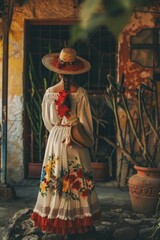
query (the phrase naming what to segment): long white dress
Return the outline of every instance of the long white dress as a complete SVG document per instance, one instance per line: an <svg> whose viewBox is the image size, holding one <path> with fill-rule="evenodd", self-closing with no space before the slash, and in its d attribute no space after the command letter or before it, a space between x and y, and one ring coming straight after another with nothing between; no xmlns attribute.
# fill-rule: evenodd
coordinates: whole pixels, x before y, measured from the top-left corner
<svg viewBox="0 0 160 240"><path fill-rule="evenodd" d="M42 116L46 127L50 132L46 148L40 182L40 189L37 200L31 219L34 221L35 225L40 227L44 231L51 232L64 235L69 234L82 233L87 231L89 226L93 226L93 219L97 217L100 212L100 208L95 188L95 184L91 166L90 156L87 148L78 145L72 142L69 146L68 144L70 137L70 125L78 119L83 125L89 136L93 139L93 129L91 112L86 90L81 87L79 87L76 93L72 93L69 95L71 100L71 108L70 117L61 117L58 115L56 102L58 97L58 93L51 93L50 87L45 94L42 103Z"/></svg>

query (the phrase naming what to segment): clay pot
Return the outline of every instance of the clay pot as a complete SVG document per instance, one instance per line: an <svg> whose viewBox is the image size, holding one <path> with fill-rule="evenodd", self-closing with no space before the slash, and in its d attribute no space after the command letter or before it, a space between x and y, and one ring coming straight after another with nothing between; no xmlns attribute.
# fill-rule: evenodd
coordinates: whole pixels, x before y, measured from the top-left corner
<svg viewBox="0 0 160 240"><path fill-rule="evenodd" d="M28 177L31 178L35 178L39 179L41 175L42 163L28 163Z"/></svg>
<svg viewBox="0 0 160 240"><path fill-rule="evenodd" d="M155 214L159 198L160 188L160 168L147 168L143 167L135 166L136 171L137 169L137 174L133 175L129 180L129 192L133 210L138 213L142 213L149 216Z"/></svg>
<svg viewBox="0 0 160 240"><path fill-rule="evenodd" d="M108 175L109 171L108 163L92 162L91 164L94 176L95 181L106 181L108 179Z"/></svg>

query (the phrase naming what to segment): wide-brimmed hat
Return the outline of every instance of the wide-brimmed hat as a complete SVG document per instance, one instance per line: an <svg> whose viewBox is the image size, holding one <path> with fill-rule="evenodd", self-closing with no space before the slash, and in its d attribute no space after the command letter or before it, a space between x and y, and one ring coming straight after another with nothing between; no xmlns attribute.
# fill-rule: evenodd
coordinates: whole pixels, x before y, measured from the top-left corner
<svg viewBox="0 0 160 240"><path fill-rule="evenodd" d="M42 62L45 67L52 71L56 72L56 73L73 75L74 74L79 74L84 73L90 70L91 66L89 62L86 60L76 55L76 51L74 49L70 48L63 48L61 52L59 53L53 53L45 55L42 59Z"/></svg>

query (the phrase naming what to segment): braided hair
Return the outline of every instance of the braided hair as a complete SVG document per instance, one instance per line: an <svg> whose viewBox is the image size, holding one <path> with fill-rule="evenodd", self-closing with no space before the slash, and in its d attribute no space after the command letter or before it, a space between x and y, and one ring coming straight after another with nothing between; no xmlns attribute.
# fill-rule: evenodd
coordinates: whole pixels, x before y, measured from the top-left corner
<svg viewBox="0 0 160 240"><path fill-rule="evenodd" d="M65 92L69 92L70 90L70 76L73 76L71 75L63 75L64 88Z"/></svg>
<svg viewBox="0 0 160 240"><path fill-rule="evenodd" d="M66 75L62 75L64 83L64 91L68 93L70 92L70 86L71 84L75 86L78 86L79 85L75 74L74 76L72 75L68 75L64 74ZM69 108L71 108L71 102L69 94L66 98L65 102L63 103Z"/></svg>

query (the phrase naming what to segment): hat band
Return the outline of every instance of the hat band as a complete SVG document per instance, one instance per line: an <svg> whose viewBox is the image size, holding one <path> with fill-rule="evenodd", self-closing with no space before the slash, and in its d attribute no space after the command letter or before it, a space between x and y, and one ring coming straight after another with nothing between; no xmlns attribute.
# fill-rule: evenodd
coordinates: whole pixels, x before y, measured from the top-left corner
<svg viewBox="0 0 160 240"><path fill-rule="evenodd" d="M77 59L73 62L69 62L69 64L63 64L63 65L59 63L59 56L57 53L56 55L52 54L51 53L50 57L46 58L46 66L48 65L50 70L51 70L58 73L69 74L77 74L86 72L90 69L90 65L85 64L87 62L82 59L81 61L81 58L75 58ZM48 59L48 63L47 61ZM87 67L89 66L89 68Z"/></svg>
<svg viewBox="0 0 160 240"><path fill-rule="evenodd" d="M58 62L58 68L64 67L68 65L74 65L75 61L73 62L65 62L61 59L59 57Z"/></svg>

